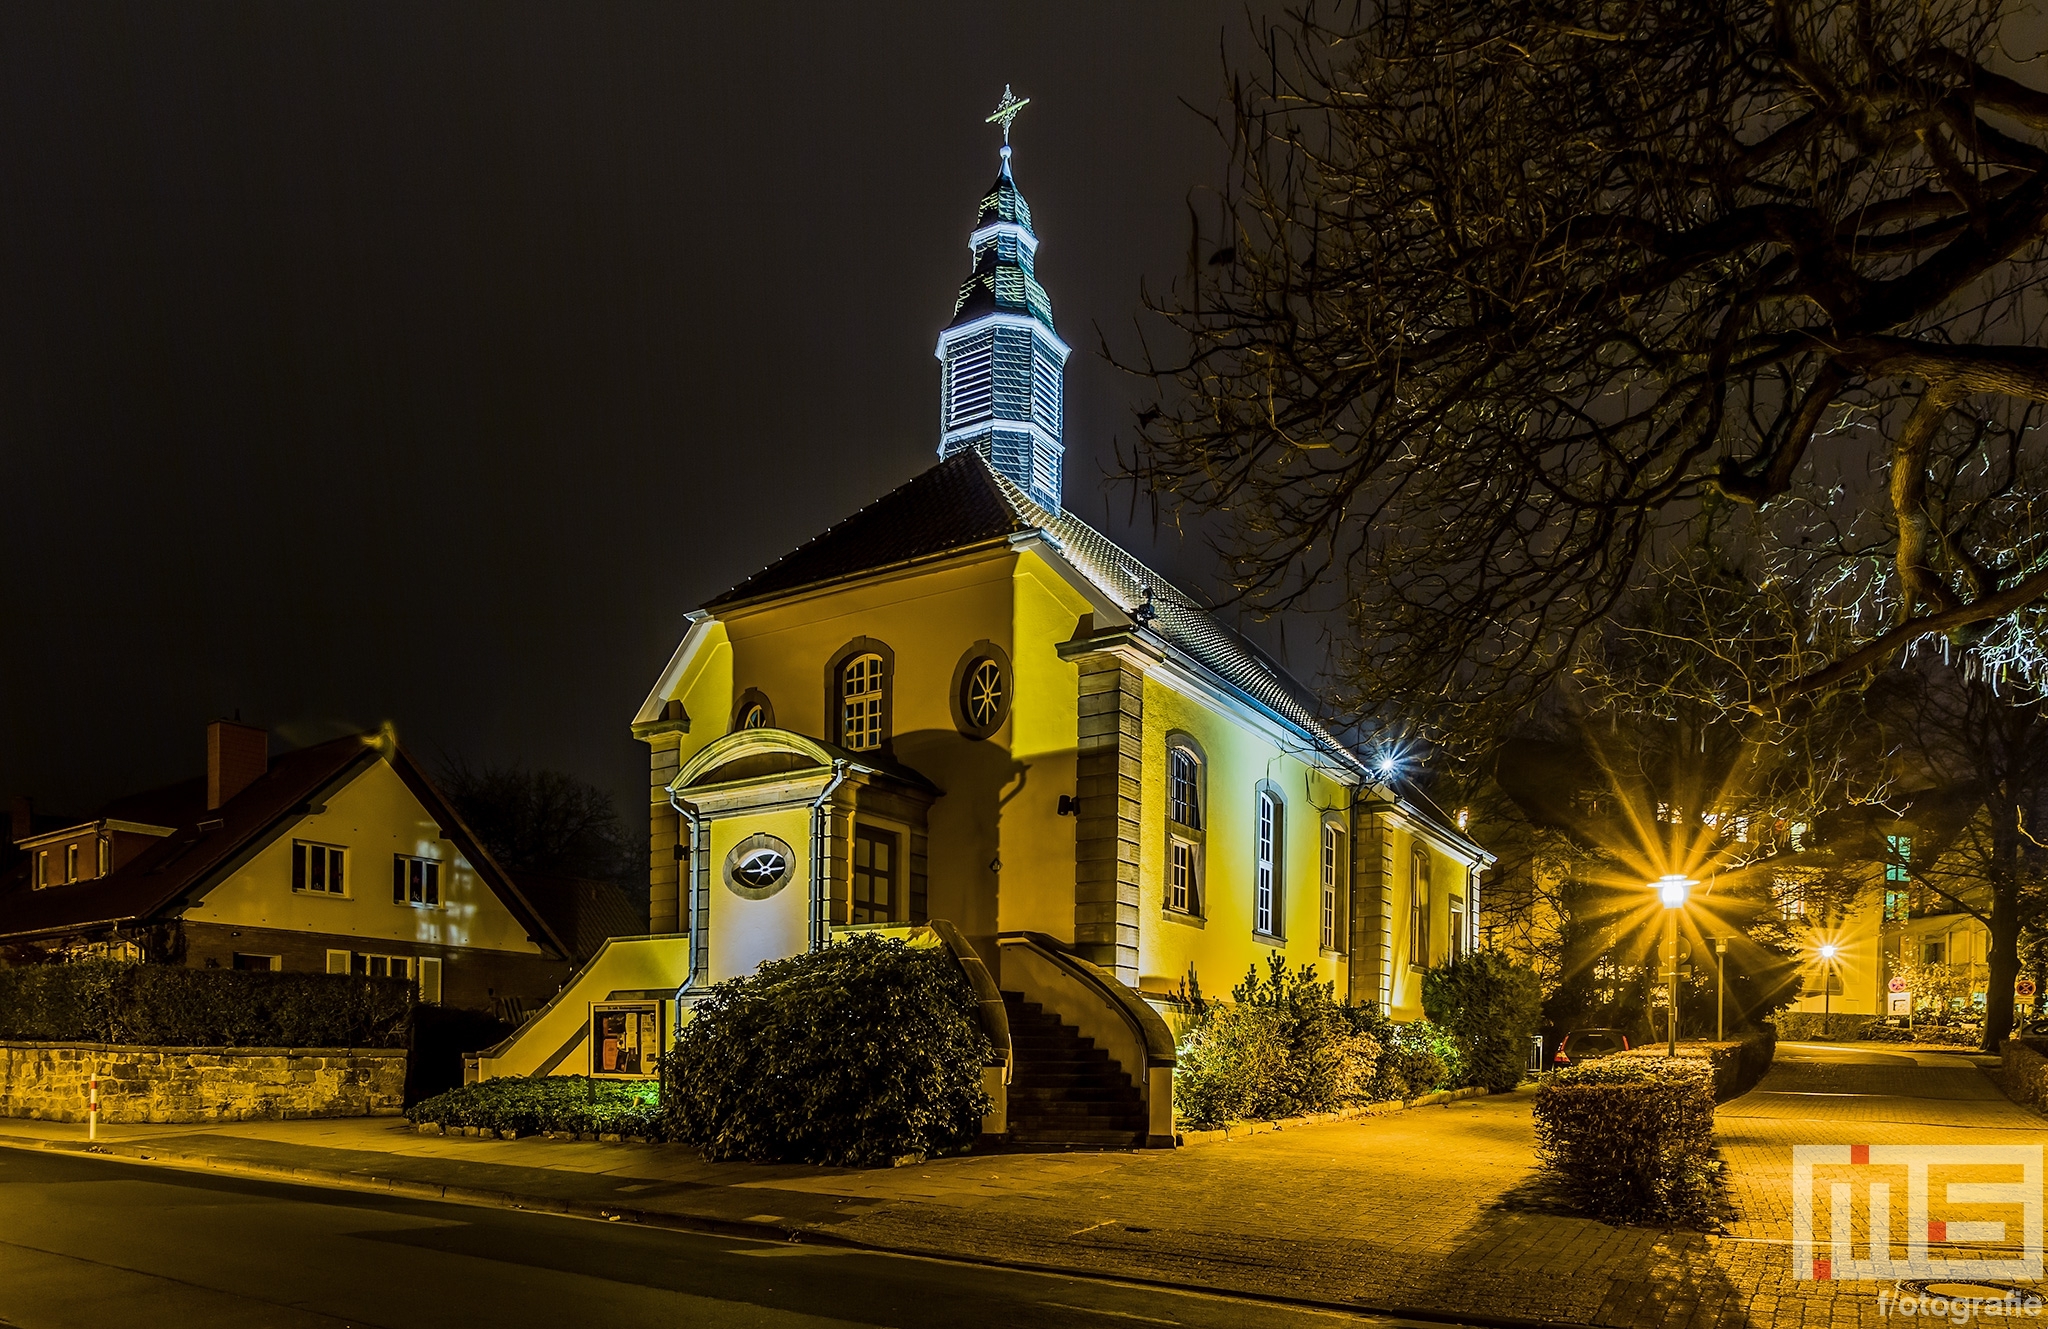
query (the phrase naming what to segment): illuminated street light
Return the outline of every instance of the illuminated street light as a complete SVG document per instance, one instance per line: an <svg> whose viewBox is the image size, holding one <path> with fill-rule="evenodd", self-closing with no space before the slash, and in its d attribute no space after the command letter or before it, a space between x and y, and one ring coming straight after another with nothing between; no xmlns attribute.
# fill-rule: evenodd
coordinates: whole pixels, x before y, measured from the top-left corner
<svg viewBox="0 0 2048 1329"><path fill-rule="evenodd" d="M1657 891L1666 915L1666 931L1665 948L1669 958L1665 974L1668 998L1667 1017L1667 1056L1676 1056L1676 1031L1678 1019L1678 948L1677 939L1678 919L1687 901L1690 889L1698 883L1680 874L1667 874L1650 884Z"/></svg>
<svg viewBox="0 0 2048 1329"><path fill-rule="evenodd" d="M1823 1038L1831 1037L1831 992L1833 963L1838 952L1837 946L1832 943L1823 943L1817 947L1817 953L1823 965Z"/></svg>

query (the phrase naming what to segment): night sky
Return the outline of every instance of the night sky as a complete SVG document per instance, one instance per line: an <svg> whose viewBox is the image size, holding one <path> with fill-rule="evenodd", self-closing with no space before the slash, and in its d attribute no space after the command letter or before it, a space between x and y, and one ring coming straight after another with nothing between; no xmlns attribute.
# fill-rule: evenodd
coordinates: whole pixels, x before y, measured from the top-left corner
<svg viewBox="0 0 2048 1329"><path fill-rule="evenodd" d="M694 607L936 460L937 338L968 265L965 238L997 163L998 133L982 122L1008 83L1033 100L1015 129L1016 171L1043 240L1039 267L1067 341L1067 503L1197 585L1216 568L1206 549L1162 547L1103 477L1143 390L1096 355L1098 323L1126 346L1144 280L1159 290L1186 262L1188 197L1221 179L1222 147L1184 100L1213 109L1225 87L1221 46L1243 44L1241 2L820 5L586 4L75 4L0 11L0 759L0 793L32 792L40 810L86 813L103 798L198 773L206 720L237 713L295 745L390 721L415 753L562 768L607 786L637 819L646 759L627 727Z"/></svg>

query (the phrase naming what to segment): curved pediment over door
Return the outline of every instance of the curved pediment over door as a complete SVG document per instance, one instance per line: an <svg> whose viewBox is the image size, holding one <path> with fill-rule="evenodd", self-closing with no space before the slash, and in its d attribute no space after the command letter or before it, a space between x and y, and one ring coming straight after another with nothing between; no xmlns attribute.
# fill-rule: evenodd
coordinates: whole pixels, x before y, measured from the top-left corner
<svg viewBox="0 0 2048 1329"><path fill-rule="evenodd" d="M739 730L713 741L685 762L668 787L677 793L828 772L838 754L828 746L790 731L771 729Z"/></svg>

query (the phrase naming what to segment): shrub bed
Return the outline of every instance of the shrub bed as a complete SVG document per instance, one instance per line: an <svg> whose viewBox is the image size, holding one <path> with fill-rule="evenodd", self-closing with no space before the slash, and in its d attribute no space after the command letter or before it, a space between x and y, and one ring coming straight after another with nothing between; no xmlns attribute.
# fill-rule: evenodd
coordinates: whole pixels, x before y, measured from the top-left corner
<svg viewBox="0 0 2048 1329"><path fill-rule="evenodd" d="M1779 1038L1788 1041L1856 1041L1864 1038L1866 1029L1879 1024L1881 1017L1870 1015L1851 1015L1832 1013L1783 1011L1774 1017Z"/></svg>
<svg viewBox="0 0 2048 1329"><path fill-rule="evenodd" d="M1712 1070L1705 1060L1618 1056L1580 1064L1553 1073L1538 1091L1534 1114L1539 1155L1577 1209L1608 1222L1658 1222L1700 1227L1711 1226L1715 1216L1714 1164L1711 1158L1714 1103Z"/></svg>
<svg viewBox="0 0 2048 1329"><path fill-rule="evenodd" d="M1265 1119L1335 1109L1370 1098L1382 1048L1378 1041L1358 1029L1350 1013L1335 1001L1333 983L1318 981L1312 965L1291 975L1276 954L1263 978L1252 968L1227 1004L1204 1004L1189 1021L1175 1056L1175 1107L1180 1123L1199 1130L1239 1120Z"/></svg>
<svg viewBox="0 0 2048 1329"><path fill-rule="evenodd" d="M311 973L200 969L173 965L85 962L0 968L0 1040L194 1047L402 1047L408 1042L415 988L409 980Z"/></svg>
<svg viewBox="0 0 2048 1329"><path fill-rule="evenodd" d="M475 1127L491 1131L511 1131L521 1135L551 1131L657 1138L661 1126L657 1087L653 1082L600 1080L585 1076L501 1077L449 1090L405 1109L408 1121L451 1128Z"/></svg>
<svg viewBox="0 0 2048 1329"><path fill-rule="evenodd" d="M977 996L949 950L858 933L821 951L764 963L754 975L717 984L696 1007L664 1063L663 1123L668 1138L696 1144L707 1160L787 1161L862 1167L957 1150L971 1143L991 1105L980 1081L993 1049L979 1025Z"/></svg>
<svg viewBox="0 0 2048 1329"><path fill-rule="evenodd" d="M1542 988L1537 973L1497 952L1479 951L1459 956L1449 964L1426 972L1423 985L1423 1005L1429 1020L1451 1032L1462 1055L1463 1066L1455 1083L1481 1086L1498 1093L1515 1089L1525 1076L1530 1042L1541 1021Z"/></svg>

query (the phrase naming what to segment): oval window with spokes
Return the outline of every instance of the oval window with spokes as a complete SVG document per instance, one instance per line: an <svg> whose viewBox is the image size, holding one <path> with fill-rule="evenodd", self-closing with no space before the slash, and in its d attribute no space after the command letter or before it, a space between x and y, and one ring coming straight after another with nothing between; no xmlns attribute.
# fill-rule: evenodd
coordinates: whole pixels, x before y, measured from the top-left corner
<svg viewBox="0 0 2048 1329"><path fill-rule="evenodd" d="M777 837L761 832L746 838L727 855L725 862L725 883L735 894L747 899L764 899L774 894L787 884L792 875L793 857L789 844Z"/></svg>

